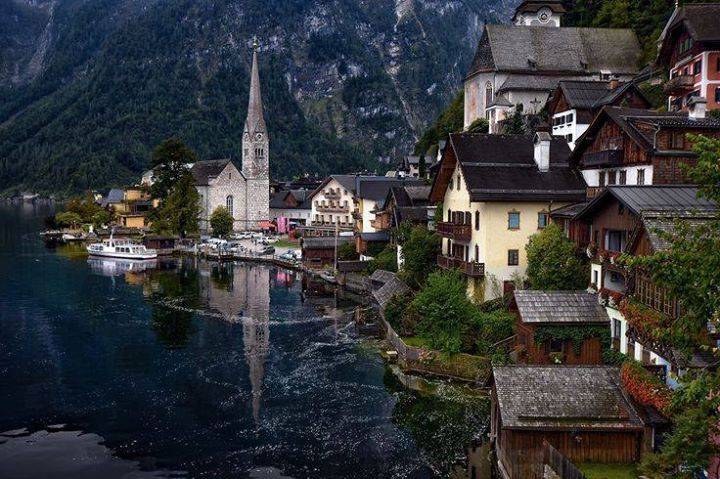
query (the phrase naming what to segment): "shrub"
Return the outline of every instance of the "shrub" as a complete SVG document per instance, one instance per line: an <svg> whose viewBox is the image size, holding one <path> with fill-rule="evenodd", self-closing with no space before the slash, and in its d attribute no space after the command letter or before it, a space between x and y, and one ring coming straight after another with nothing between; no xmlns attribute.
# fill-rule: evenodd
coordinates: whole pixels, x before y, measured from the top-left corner
<svg viewBox="0 0 720 479"><path fill-rule="evenodd" d="M338 259L342 261L346 261L357 260L359 257L354 243L344 243L338 246Z"/></svg>
<svg viewBox="0 0 720 479"><path fill-rule="evenodd" d="M514 333L515 317L507 311L499 310L491 312L480 312L479 310L475 316L474 323L477 336L476 345L477 352L482 355L495 355L499 353L503 355L501 351L497 351L491 346L498 342L511 337Z"/></svg>
<svg viewBox="0 0 720 479"><path fill-rule="evenodd" d="M577 254L575 245L565 237L563 232L557 225L551 224L542 231L532 236L526 246L528 261L527 273L531 288L546 290L574 290L585 289L588 283L588 263Z"/></svg>
<svg viewBox="0 0 720 479"><path fill-rule="evenodd" d="M63 227L77 227L82 223L82 219L80 215L74 212L68 211L56 214L55 219L57 224Z"/></svg>
<svg viewBox="0 0 720 479"><path fill-rule="evenodd" d="M395 272L397 271L397 253L395 247L391 245L387 245L380 253L375 256L368 266L368 273L371 273L379 269Z"/></svg>
<svg viewBox="0 0 720 479"><path fill-rule="evenodd" d="M455 353L472 348L472 330L477 312L475 307L466 296L466 284L461 274L456 271L443 271L430 274L425 287L418 293L412 303L420 319L417 326L417 333L425 340L431 348L450 353Z"/></svg>
<svg viewBox="0 0 720 479"><path fill-rule="evenodd" d="M667 414L669 410L672 394L668 387L658 378L645 369L642 365L636 361L626 361L621 368L621 378L624 389L640 404L644 406L652 406L662 413Z"/></svg>
<svg viewBox="0 0 720 479"><path fill-rule="evenodd" d="M428 275L437 269L437 255L440 249L441 241L438 235L421 226L417 226L410 231L402 247L403 264L400 276L407 284L416 289L418 289L424 285L427 279Z"/></svg>
<svg viewBox="0 0 720 479"><path fill-rule="evenodd" d="M213 233L217 237L225 237L233 231L234 220L233 217L225 207L220 206L214 210L210 218L210 223Z"/></svg>

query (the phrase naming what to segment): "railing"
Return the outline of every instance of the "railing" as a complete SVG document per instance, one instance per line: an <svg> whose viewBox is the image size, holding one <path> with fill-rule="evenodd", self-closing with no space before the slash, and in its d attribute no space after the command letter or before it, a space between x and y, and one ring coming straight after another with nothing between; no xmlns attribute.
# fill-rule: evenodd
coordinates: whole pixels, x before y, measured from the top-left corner
<svg viewBox="0 0 720 479"><path fill-rule="evenodd" d="M621 166L623 162L623 151L620 149L609 149L592 153L585 153L582 158L582 162L583 166Z"/></svg>
<svg viewBox="0 0 720 479"><path fill-rule="evenodd" d="M326 190L323 192L326 199L338 199L342 196L341 195L339 191L331 190Z"/></svg>
<svg viewBox="0 0 720 479"><path fill-rule="evenodd" d="M693 75L680 75L674 78L673 78L666 82L663 89L666 94L672 94L683 93L694 88L695 80Z"/></svg>
<svg viewBox="0 0 720 479"><path fill-rule="evenodd" d="M461 259L442 255L438 255L437 259L437 263L440 268L447 269L457 269L468 276L478 278L484 276L484 263L471 262L467 262Z"/></svg>
<svg viewBox="0 0 720 479"><path fill-rule="evenodd" d="M436 226L436 231L442 236L457 241L470 241L472 232L471 224L459 224L444 222L439 222Z"/></svg>
<svg viewBox="0 0 720 479"><path fill-rule="evenodd" d="M323 205L319 205L315 208L321 212L329 212L344 213L348 213L349 211L349 206L337 206Z"/></svg>
<svg viewBox="0 0 720 479"><path fill-rule="evenodd" d="M586 479L583 473L566 457L558 451L551 445L547 441L543 440L543 464L546 465L555 472L560 479Z"/></svg>

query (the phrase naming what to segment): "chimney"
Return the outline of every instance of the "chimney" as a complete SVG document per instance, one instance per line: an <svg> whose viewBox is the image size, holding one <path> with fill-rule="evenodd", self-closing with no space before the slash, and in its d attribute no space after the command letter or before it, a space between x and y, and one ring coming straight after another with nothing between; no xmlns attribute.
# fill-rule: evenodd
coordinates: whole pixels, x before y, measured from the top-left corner
<svg viewBox="0 0 720 479"><path fill-rule="evenodd" d="M692 120L704 119L706 116L707 100L706 98L697 96L698 97L692 97L688 102L689 114L689 118Z"/></svg>
<svg viewBox="0 0 720 479"><path fill-rule="evenodd" d="M538 167L541 172L546 172L549 170L550 154L550 148L551 136L546 132L541 131L536 133L534 140L534 159Z"/></svg>

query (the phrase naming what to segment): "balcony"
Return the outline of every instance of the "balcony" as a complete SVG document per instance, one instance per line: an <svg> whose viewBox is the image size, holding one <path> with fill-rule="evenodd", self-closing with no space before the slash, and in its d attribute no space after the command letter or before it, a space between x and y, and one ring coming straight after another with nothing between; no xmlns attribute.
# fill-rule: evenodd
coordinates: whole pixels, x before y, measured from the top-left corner
<svg viewBox="0 0 720 479"><path fill-rule="evenodd" d="M623 153L622 149L607 149L607 150L591 153L585 153L582 158L582 166L587 167L609 167L622 166L623 162Z"/></svg>
<svg viewBox="0 0 720 479"><path fill-rule="evenodd" d="M695 84L694 75L680 75L674 78L673 78L666 82L663 88L664 92L669 95L676 96L682 95L694 89Z"/></svg>
<svg viewBox="0 0 720 479"><path fill-rule="evenodd" d="M442 236L456 241L463 241L465 242L470 241L472 232L471 225L467 224L459 224L443 222L439 222L436 227L437 232Z"/></svg>
<svg viewBox="0 0 720 479"><path fill-rule="evenodd" d="M471 262L467 262L461 259L442 255L438 255L437 260L438 267L449 270L452 269L457 269L467 276L475 278L480 278L484 276L484 263Z"/></svg>
<svg viewBox="0 0 720 479"><path fill-rule="evenodd" d="M331 205L321 205L316 206L317 212L340 213L349 213L349 206Z"/></svg>

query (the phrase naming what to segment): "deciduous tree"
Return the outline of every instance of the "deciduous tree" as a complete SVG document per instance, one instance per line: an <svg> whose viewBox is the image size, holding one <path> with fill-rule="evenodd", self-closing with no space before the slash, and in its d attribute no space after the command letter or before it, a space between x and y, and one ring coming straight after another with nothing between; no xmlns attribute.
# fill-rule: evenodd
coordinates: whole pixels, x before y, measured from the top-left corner
<svg viewBox="0 0 720 479"><path fill-rule="evenodd" d="M577 253L575 245L565 237L561 229L556 224L550 224L540 232L532 236L526 247L528 262L527 275L532 289L553 290L571 290L584 289L588 283L588 265Z"/></svg>
<svg viewBox="0 0 720 479"><path fill-rule="evenodd" d="M213 212L210 218L210 223L213 233L216 237L225 237L233 231L234 219L230 213L225 207L219 206Z"/></svg>

